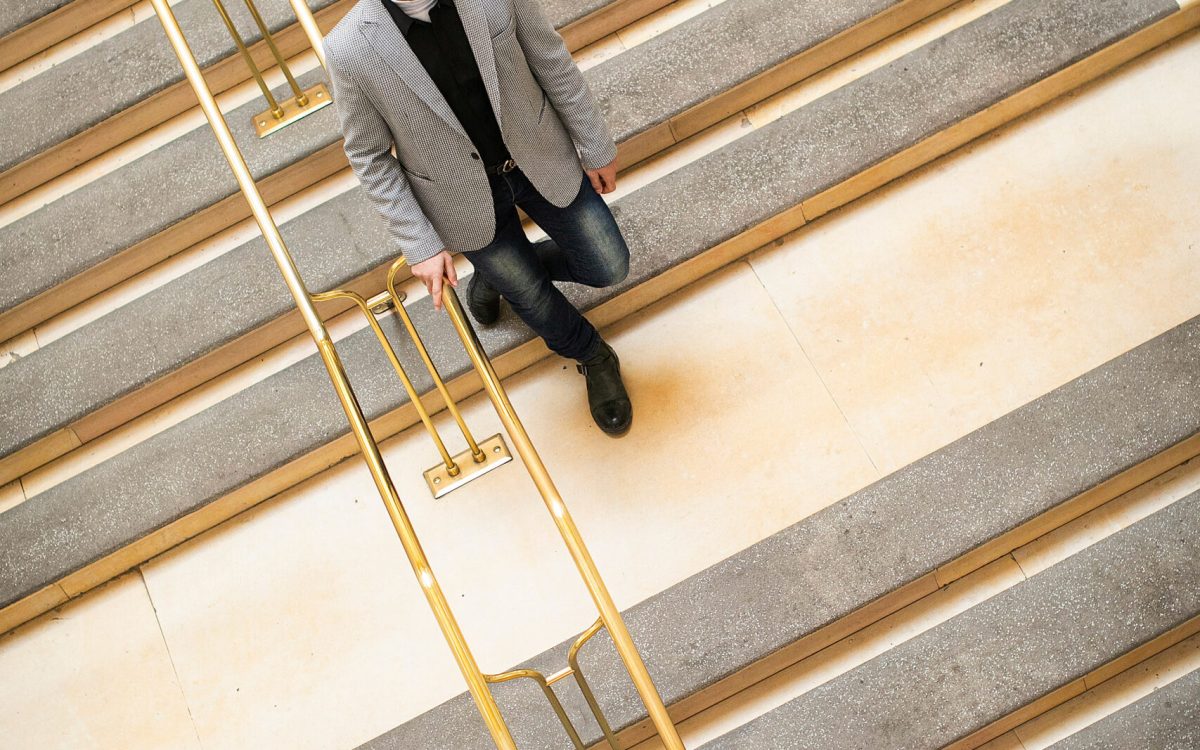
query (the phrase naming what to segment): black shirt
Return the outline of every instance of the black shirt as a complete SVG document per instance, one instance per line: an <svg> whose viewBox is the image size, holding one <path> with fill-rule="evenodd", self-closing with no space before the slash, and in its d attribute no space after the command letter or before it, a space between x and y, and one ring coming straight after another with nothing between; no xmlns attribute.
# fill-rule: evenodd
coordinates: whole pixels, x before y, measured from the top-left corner
<svg viewBox="0 0 1200 750"><path fill-rule="evenodd" d="M427 12L431 21L427 22L409 16L390 0L377 0L383 3L407 41L471 139L486 166L492 166L508 159L510 155L505 145L470 45L452 0L440 0Z"/></svg>

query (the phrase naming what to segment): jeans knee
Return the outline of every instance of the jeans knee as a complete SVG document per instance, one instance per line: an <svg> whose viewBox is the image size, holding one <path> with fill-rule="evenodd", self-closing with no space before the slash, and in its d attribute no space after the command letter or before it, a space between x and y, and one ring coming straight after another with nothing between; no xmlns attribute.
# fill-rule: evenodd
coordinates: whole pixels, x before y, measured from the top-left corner
<svg viewBox="0 0 1200 750"><path fill-rule="evenodd" d="M619 256L617 262L612 268L609 281L606 285L613 285L622 282L627 278L630 267L630 260L629 253L626 251Z"/></svg>
<svg viewBox="0 0 1200 750"><path fill-rule="evenodd" d="M621 282L628 276L630 264L630 258L628 250L622 241L618 249L605 255L604 262L600 267L590 274L589 278L580 280L587 285L600 288L610 286Z"/></svg>

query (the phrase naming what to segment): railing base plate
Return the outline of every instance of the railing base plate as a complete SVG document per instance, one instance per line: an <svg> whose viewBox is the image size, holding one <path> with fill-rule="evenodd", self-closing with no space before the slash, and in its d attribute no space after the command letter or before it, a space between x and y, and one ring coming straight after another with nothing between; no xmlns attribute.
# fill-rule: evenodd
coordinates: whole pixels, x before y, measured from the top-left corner
<svg viewBox="0 0 1200 750"><path fill-rule="evenodd" d="M300 108L294 96L280 103L284 116L277 120L269 109L254 116L254 123L258 137L263 138L327 106L332 103L332 98L324 83L318 83L304 92L308 98L308 102L306 106Z"/></svg>
<svg viewBox="0 0 1200 750"><path fill-rule="evenodd" d="M440 463L424 472L425 479L434 499L441 498L450 492L504 464L511 461L512 457L502 435L498 433L479 443L485 459L477 463L469 449L453 457L455 463L459 468L459 474L451 477L444 463Z"/></svg>

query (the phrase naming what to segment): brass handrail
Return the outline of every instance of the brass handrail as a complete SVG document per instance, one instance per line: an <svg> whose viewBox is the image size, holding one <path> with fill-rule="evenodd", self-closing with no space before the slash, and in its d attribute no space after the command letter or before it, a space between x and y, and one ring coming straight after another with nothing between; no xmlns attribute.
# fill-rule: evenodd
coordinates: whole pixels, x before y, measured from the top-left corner
<svg viewBox="0 0 1200 750"><path fill-rule="evenodd" d="M568 655L569 667L547 679L531 669L492 675L481 672L435 576L401 500L327 328L316 308L316 301L340 298L352 300L366 315L431 435L437 433L373 313L385 300L383 294L369 299L345 290L310 294L195 58L167 0L150 0L159 20L223 152L320 355L362 454L420 585L478 709L498 750L518 750L511 733L488 684L526 677L538 681L573 743L580 749L583 744L550 686L567 675L574 675L611 748L619 750L617 741L578 665L578 651L601 627L607 630L666 749L685 750L681 739L611 596L568 511L465 314L452 286L444 285L442 292L443 305L494 407L552 517L598 611L600 618L573 643ZM407 328L452 413L469 436L454 403L415 330L394 284L400 260L389 269L386 297ZM292 0L292 5L323 64L316 23L304 0ZM488 462L490 453L468 436L474 461L480 452ZM435 439L447 468L454 463L439 438Z"/></svg>

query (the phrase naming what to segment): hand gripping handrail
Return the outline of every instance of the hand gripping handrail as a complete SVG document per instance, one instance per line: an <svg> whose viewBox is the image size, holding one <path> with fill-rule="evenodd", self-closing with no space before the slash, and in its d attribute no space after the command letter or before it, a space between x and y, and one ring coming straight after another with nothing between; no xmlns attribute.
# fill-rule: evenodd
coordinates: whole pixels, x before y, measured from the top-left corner
<svg viewBox="0 0 1200 750"><path fill-rule="evenodd" d="M234 139L167 0L150 0L159 20L225 156L322 359L357 442L420 585L498 750L517 750L515 741L488 685L520 679L537 681L576 749L583 750L583 741L550 686L568 676L574 677L611 750L619 750L619 744L579 666L578 655L582 646L602 629L606 629L666 749L684 750L684 746L627 628L569 512L501 384L452 287L443 286L441 301L504 427L541 496L598 611L600 617L576 639L567 654L568 667L548 677L534 670L518 670L495 674L482 673L440 587L395 487L316 303L333 299L350 299L367 318L444 461L425 475L436 497L435 477L450 484L479 476L507 460L500 434L479 443L474 440L404 308L404 297L396 291L395 277L404 260L395 261L389 270L386 291L367 300L354 292L338 290L313 295L309 292ZM470 448L459 456L451 457L393 349L374 316L390 309L399 315ZM319 28L304 0L290 0L297 17L323 65ZM268 32L250 0L245 0L273 50ZM214 0L223 18L232 26L219 0Z"/></svg>

